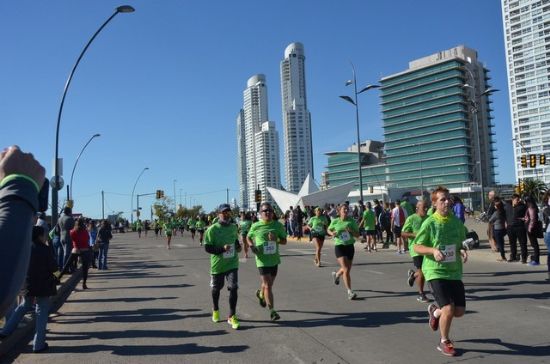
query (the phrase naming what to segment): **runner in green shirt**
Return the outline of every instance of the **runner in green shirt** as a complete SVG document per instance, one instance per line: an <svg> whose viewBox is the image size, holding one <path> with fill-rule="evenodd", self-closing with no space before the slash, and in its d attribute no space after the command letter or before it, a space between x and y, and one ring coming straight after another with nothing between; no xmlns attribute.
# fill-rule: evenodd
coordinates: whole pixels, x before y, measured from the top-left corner
<svg viewBox="0 0 550 364"><path fill-rule="evenodd" d="M241 243L244 247L244 252L245 256L243 256L247 259L249 258L248 251L248 246L246 243L246 237L249 231L252 224L252 222L250 214L245 212L241 212L240 216L239 227L241 238Z"/></svg>
<svg viewBox="0 0 550 364"><path fill-rule="evenodd" d="M196 220L192 217L190 217L187 222L189 231L191 232L191 236L194 241L196 230Z"/></svg>
<svg viewBox="0 0 550 364"><path fill-rule="evenodd" d="M199 234L199 242L202 247L203 242L204 234L206 228L206 224L204 218L204 217L199 215L198 217L197 215L197 220L195 224L195 227L197 231Z"/></svg>
<svg viewBox="0 0 550 364"><path fill-rule="evenodd" d="M170 220L166 220L163 224L163 229L165 233L167 240L167 249L171 249L170 248L171 241L173 229L172 224Z"/></svg>
<svg viewBox="0 0 550 364"><path fill-rule="evenodd" d="M376 228L376 218L374 213L372 210L372 206L370 202L367 202L366 207L361 220L359 227L364 229L366 236L366 245L365 249L370 252L377 251Z"/></svg>
<svg viewBox="0 0 550 364"><path fill-rule="evenodd" d="M449 338L450 327L454 317L460 317L464 316L466 306L464 285L462 281L462 266L468 259L467 251L463 249L462 244L466 236L466 230L463 224L457 217L450 213L451 205L448 189L440 186L432 192L432 204L436 209L432 216L426 219L416 237L414 247L415 252L424 256L422 271L430 285L437 304L430 304L428 308L429 318L429 324L432 330L440 329L441 340L437 349L447 356L455 356L456 352L453 343Z"/></svg>
<svg viewBox="0 0 550 364"><path fill-rule="evenodd" d="M255 292L260 304L263 307L267 306L270 311L270 316L273 321L280 319L279 314L275 311L274 306L273 286L278 270L278 265L280 264L279 245L283 245L287 243L287 234L284 226L275 218L274 211L270 203L265 202L260 205L261 219L252 225L247 236L247 243L252 252L256 255L256 264L259 270L261 281L261 288Z"/></svg>
<svg viewBox="0 0 550 364"><path fill-rule="evenodd" d="M332 272L333 280L336 285L338 285L340 281L340 276L343 276L345 285L347 289L348 299L352 300L356 298L357 294L351 289L351 277L350 273L355 252L354 248L355 238L359 236L359 228L356 222L353 218L348 216L349 209L348 205L344 204L338 208L339 217L332 220L327 232L334 238L335 250L335 254L340 267L340 269L336 272Z"/></svg>
<svg viewBox="0 0 550 364"><path fill-rule="evenodd" d="M140 219L138 219L135 224L136 229L138 233L138 238L141 238L142 228L142 223Z"/></svg>
<svg viewBox="0 0 550 364"><path fill-rule="evenodd" d="M430 301L426 296L424 290L425 279L422 270L423 256L415 252L413 246L415 241L416 235L420 230L422 223L426 220L427 216L426 215L427 205L426 201L419 201L416 205L416 213L409 216L406 220L402 230L402 236L408 239L409 243L409 252L413 260L413 263L416 270L409 269L407 273L407 282L410 287L413 287L415 280L418 287L419 295L416 299L420 302L426 303Z"/></svg>
<svg viewBox="0 0 550 364"><path fill-rule="evenodd" d="M314 260L314 262L317 267L321 267L321 250L323 246L326 234L326 230L329 224L327 217L323 213L323 209L317 207L314 211L316 214L309 219L308 224L311 230L311 237L313 242L315 243L316 249Z"/></svg>
<svg viewBox="0 0 550 364"><path fill-rule="evenodd" d="M227 321L234 329L238 329L240 324L236 314L238 282L238 268L239 266L238 253L241 249L238 238L238 229L236 225L230 222L231 212L231 207L227 204L221 204L218 209L219 218L217 222L208 228L205 235L205 251L210 254L210 266L211 280L210 284L213 302L212 322L220 322L219 305L220 292L224 285L225 280L227 280L229 295L230 312Z"/></svg>

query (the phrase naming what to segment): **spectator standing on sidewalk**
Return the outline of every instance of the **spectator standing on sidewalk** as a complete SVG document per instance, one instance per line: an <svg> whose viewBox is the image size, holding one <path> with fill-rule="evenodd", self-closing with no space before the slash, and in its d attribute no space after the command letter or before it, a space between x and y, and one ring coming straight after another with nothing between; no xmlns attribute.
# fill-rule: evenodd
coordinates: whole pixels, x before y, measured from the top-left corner
<svg viewBox="0 0 550 364"><path fill-rule="evenodd" d="M539 210L537 205L535 201L532 197L527 197L525 200L527 206L527 210L524 218L527 230L527 235L530 243L533 249L533 254L529 263L530 265L535 266L540 264L539 260L540 256L539 244L537 239L541 233L542 228L539 221Z"/></svg>
<svg viewBox="0 0 550 364"><path fill-rule="evenodd" d="M68 207L64 207L63 214L60 218L57 224L59 226L60 234L60 239L63 249L64 253L63 266L66 265L71 255L72 246L72 242L70 234L71 230L75 227L75 221L72 215L72 209ZM74 268L70 267L69 271L72 272Z"/></svg>
<svg viewBox="0 0 550 364"><path fill-rule="evenodd" d="M543 205L542 212L544 225L545 229L544 237L544 241L547 247L547 259L548 275L547 280L550 280L550 193L548 190L543 197Z"/></svg>
<svg viewBox="0 0 550 364"><path fill-rule="evenodd" d="M489 218L489 223L493 225L493 234L498 250L500 254L498 261L502 262L506 262L505 250L504 245L504 240L506 233L506 214L503 203L498 197L495 197L494 202L495 208L493 214Z"/></svg>
<svg viewBox="0 0 550 364"><path fill-rule="evenodd" d="M491 217L495 210L494 202L496 195L495 191L491 190L488 194L489 205L486 211L486 215L487 219ZM489 222L488 225L487 234L489 243L491 248L493 252L497 252L498 251L495 240L493 235L494 227L493 229L493 224Z"/></svg>
<svg viewBox="0 0 550 364"><path fill-rule="evenodd" d="M524 219L527 209L525 205L518 194L513 194L510 203L506 205L506 217L507 233L509 238L510 250L510 256L507 262L513 262L518 261L520 257L517 253L517 246L518 240L520 246L521 260L523 264L527 264L527 234Z"/></svg>
<svg viewBox="0 0 550 364"><path fill-rule="evenodd" d="M11 316L0 334L0 338L11 335L16 330L19 323L26 313L32 309L35 302L36 321L35 334L33 342L33 352L37 353L45 351L49 348L45 340L46 338L46 329L50 306L50 296L56 295L56 279L53 274L57 269L57 265L51 253L50 248L46 245L45 232L43 228L39 226L34 226L32 232L32 242L31 255L27 277L27 284L26 288L27 292L22 302Z"/></svg>
<svg viewBox="0 0 550 364"><path fill-rule="evenodd" d="M69 267L76 263L79 256L82 264L82 289L88 289L87 284L88 272L91 258L90 257L89 235L85 225L84 219L80 218L77 221L74 229L69 233L72 241L72 248L70 256L61 273L59 278L69 271Z"/></svg>
<svg viewBox="0 0 550 364"><path fill-rule="evenodd" d="M113 238L110 225L107 220L103 220L100 229L98 230L97 243L99 245L98 266L98 270L107 270L108 268L107 260L110 241Z"/></svg>

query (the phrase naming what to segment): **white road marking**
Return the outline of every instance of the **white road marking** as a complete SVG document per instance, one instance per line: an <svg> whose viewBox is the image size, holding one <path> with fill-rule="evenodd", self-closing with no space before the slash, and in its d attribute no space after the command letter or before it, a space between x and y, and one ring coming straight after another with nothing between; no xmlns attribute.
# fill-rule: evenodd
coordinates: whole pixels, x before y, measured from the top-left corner
<svg viewBox="0 0 550 364"><path fill-rule="evenodd" d="M189 245L181 244L173 244L173 246L183 248L187 248L188 246Z"/></svg>
<svg viewBox="0 0 550 364"><path fill-rule="evenodd" d="M535 307L537 307L543 309L550 310L550 306L547 306L539 305Z"/></svg>
<svg viewBox="0 0 550 364"><path fill-rule="evenodd" d="M364 271L380 275L384 275L384 273L382 272L371 270L366 270Z"/></svg>

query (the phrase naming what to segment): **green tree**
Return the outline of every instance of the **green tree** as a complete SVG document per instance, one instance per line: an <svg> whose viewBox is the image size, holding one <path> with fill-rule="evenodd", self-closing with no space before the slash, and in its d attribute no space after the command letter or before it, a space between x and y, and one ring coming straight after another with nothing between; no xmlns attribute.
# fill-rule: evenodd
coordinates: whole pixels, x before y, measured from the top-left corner
<svg viewBox="0 0 550 364"><path fill-rule="evenodd" d="M535 199L538 204L541 200L543 195L548 189L546 184L540 179L527 178L523 180L523 189L522 193Z"/></svg>

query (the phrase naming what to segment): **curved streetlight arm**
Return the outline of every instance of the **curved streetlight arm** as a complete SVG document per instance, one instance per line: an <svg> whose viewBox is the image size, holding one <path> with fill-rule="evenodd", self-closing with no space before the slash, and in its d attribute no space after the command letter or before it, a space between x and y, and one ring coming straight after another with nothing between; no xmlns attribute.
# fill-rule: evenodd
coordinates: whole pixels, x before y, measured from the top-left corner
<svg viewBox="0 0 550 364"><path fill-rule="evenodd" d="M59 156L59 132L62 113L66 96L74 74L83 56L93 41L108 23L119 13L127 13L135 10L130 6L125 5L117 7L114 13L100 26L87 43L77 59L77 60L71 71L64 87L63 93L58 113L56 128L55 153L54 166L54 185L52 189L52 223L56 225L58 214L58 206L59 176L59 166L58 162Z"/></svg>
<svg viewBox="0 0 550 364"><path fill-rule="evenodd" d="M135 182L132 190L131 201L131 223L133 223L133 198L135 190L136 187L139 180L145 171L149 169L148 167L145 167L138 176Z"/></svg>
<svg viewBox="0 0 550 364"><path fill-rule="evenodd" d="M87 142L83 147L77 157L71 173L71 176L69 186L69 199L72 200L73 198L73 178L75 170L80 158L84 151L94 138L101 136L100 134L94 134Z"/></svg>

